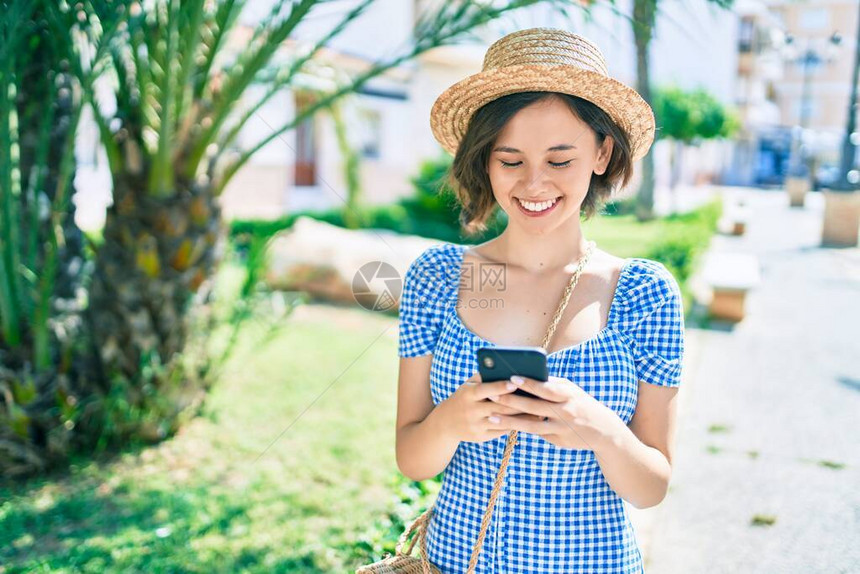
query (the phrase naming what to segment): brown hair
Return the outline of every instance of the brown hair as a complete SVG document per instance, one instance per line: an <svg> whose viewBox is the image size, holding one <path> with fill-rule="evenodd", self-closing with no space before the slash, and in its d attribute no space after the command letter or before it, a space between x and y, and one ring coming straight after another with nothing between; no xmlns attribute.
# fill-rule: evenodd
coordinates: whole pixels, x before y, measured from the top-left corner
<svg viewBox="0 0 860 574"><path fill-rule="evenodd" d="M632 159L630 145L627 135L604 110L591 102L573 95L554 92L519 92L500 97L484 105L475 112L459 145L448 175L448 181L461 205L460 224L466 232L471 234L486 230L486 222L492 214L496 205L487 171L491 151L499 134L511 117L523 108L537 102L556 96L567 103L573 113L590 127L595 133L598 146L602 145L607 135L613 138L613 149L605 172L600 175L593 173L586 196L582 202L580 213L590 219L605 205L614 188L626 186L632 176Z"/></svg>

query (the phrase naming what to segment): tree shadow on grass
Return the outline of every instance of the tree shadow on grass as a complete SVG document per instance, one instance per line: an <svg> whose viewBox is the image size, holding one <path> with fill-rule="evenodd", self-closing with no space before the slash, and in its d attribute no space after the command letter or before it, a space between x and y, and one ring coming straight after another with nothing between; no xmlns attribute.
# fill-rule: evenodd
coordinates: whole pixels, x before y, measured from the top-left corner
<svg viewBox="0 0 860 574"><path fill-rule="evenodd" d="M87 477L82 480L58 482L41 492L22 493L0 504L0 562L8 573L57 570L83 572L225 572L248 571L273 572L324 572L330 567L319 563L321 557L306 549L285 550L272 548L270 536L256 542L244 536L251 527L250 508L261 503L242 491L208 483L173 486L162 476L157 486L148 486L144 481L130 486L122 482L112 489L95 477ZM297 499L287 501L290 512L311 512ZM273 517L271 524L276 528L280 517Z"/></svg>

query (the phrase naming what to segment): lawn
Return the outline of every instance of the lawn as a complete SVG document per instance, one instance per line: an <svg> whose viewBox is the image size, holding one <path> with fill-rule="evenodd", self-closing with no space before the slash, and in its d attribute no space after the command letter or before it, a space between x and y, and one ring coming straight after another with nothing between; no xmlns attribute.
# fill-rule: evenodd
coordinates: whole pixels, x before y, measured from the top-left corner
<svg viewBox="0 0 860 574"><path fill-rule="evenodd" d="M393 448L396 396L396 321L394 317L354 309L310 305L301 308L290 318L288 328L264 348L239 347L228 372L212 392L204 416L195 419L175 437L155 447L131 450L110 461L76 461L67 475L40 479L0 492L0 572L118 571L172 572L343 572L356 536L391 506L391 493L387 486L396 467Z"/></svg>
<svg viewBox="0 0 860 574"><path fill-rule="evenodd" d="M624 215L611 217L597 217L582 224L583 232L588 239L595 241L597 247L619 257L633 257L644 256L649 246L657 242L665 231L667 223L661 220L657 220L644 224L638 224L633 215Z"/></svg>

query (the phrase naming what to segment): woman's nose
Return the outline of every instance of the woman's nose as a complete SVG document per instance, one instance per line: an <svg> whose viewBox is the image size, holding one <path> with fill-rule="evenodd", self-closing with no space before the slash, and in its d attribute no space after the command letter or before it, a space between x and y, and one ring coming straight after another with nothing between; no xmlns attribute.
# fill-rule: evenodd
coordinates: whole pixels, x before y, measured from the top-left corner
<svg viewBox="0 0 860 574"><path fill-rule="evenodd" d="M546 165L538 163L523 171L524 175L523 187L530 195L539 196L545 182L548 178L548 170Z"/></svg>

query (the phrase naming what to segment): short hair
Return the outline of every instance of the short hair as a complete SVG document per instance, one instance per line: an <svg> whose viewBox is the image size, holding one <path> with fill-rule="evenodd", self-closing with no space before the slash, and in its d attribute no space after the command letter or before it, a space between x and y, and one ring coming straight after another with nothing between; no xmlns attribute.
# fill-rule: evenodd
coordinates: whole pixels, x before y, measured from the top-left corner
<svg viewBox="0 0 860 574"><path fill-rule="evenodd" d="M576 96L556 92L534 91L513 93L496 99L484 105L475 112L459 145L448 173L448 182L461 205L460 224L467 233L472 234L485 231L496 204L487 170L491 153L499 134L510 119L520 110L534 103L556 97L567 103L572 112L594 131L598 146L602 146L607 135L613 138L613 149L605 172L600 175L593 173L586 196L582 203L580 211L589 220L608 202L614 188L627 186L632 174L632 157L628 136L602 108L587 100Z"/></svg>

